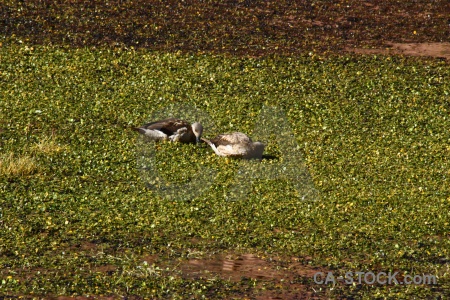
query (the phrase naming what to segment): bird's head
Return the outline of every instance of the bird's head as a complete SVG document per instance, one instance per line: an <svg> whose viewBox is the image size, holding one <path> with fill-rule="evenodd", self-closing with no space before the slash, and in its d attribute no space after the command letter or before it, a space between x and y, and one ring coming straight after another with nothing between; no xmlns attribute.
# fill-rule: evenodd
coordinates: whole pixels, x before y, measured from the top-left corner
<svg viewBox="0 0 450 300"><path fill-rule="evenodd" d="M197 145L200 141L200 139L203 132L203 127L200 123L196 122L192 124L192 130L196 138Z"/></svg>

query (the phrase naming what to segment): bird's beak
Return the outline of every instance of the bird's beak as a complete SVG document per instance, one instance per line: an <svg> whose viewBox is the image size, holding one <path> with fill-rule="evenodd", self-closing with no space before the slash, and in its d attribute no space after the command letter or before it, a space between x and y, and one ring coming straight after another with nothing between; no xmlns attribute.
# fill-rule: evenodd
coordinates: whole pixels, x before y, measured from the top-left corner
<svg viewBox="0 0 450 300"><path fill-rule="evenodd" d="M200 143L201 142L199 137L196 137L196 144L199 145Z"/></svg>

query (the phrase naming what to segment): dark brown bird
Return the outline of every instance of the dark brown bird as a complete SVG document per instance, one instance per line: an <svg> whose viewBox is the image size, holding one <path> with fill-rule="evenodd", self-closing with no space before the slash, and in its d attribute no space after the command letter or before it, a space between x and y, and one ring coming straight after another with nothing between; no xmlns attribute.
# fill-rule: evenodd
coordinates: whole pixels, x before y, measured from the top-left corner
<svg viewBox="0 0 450 300"><path fill-rule="evenodd" d="M155 122L147 123L140 127L134 128L138 132L151 139L156 141L169 140L173 142L192 143L199 143L203 130L201 123L196 122L191 125L189 122L182 120L174 118L170 118L168 119L160 120Z"/></svg>

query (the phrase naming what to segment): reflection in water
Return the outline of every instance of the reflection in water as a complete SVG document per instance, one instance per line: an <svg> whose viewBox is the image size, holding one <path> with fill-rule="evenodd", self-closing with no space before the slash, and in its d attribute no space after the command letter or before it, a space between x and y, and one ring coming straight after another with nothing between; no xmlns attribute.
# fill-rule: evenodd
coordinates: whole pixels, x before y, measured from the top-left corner
<svg viewBox="0 0 450 300"><path fill-rule="evenodd" d="M180 265L180 270L185 278L195 279L202 278L215 278L219 277L225 280L236 282L250 279L255 281L254 299L321 299L309 286L308 280L312 281L314 274L319 271L324 272L328 270L323 270L309 266L295 258L291 261L282 263L276 260L264 260L252 254L244 254L237 256L227 256L217 255L208 259L190 259L185 263ZM261 289L257 286L264 286L265 288ZM276 288L269 288L273 284Z"/></svg>

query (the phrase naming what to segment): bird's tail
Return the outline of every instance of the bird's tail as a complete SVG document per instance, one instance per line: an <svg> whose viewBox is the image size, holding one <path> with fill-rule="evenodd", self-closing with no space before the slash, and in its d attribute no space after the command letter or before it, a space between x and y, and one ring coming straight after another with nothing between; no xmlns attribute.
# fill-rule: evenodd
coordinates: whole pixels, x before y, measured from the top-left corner
<svg viewBox="0 0 450 300"><path fill-rule="evenodd" d="M146 130L142 128L137 127L133 127L132 130L139 132L141 134L145 134L146 132Z"/></svg>

